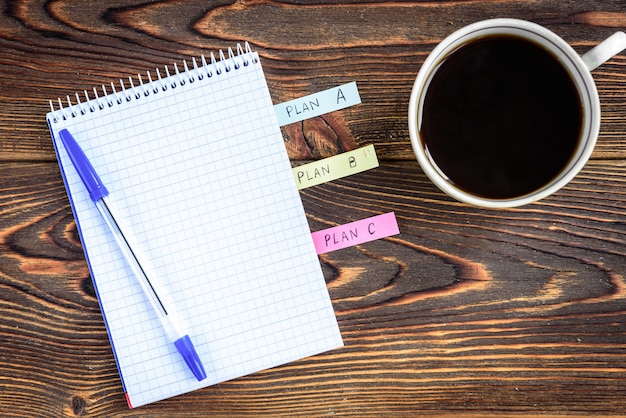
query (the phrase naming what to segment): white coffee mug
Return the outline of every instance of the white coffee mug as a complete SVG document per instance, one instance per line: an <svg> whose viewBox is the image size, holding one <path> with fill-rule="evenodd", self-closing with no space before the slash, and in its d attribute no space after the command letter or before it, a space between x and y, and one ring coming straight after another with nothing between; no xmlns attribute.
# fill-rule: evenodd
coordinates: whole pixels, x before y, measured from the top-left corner
<svg viewBox="0 0 626 418"><path fill-rule="evenodd" d="M617 32L581 57L560 37L542 26L526 21L514 19L493 19L475 23L456 31L441 42L431 53L422 66L415 81L410 99L408 120L411 142L418 161L424 172L442 191L459 201L478 206L493 208L501 208L521 206L541 199L557 191L574 178L587 162L593 150L598 136L600 124L600 106L596 87L590 72L604 62L626 48L626 33ZM551 181L529 193L509 198L487 198L463 189L454 184L429 153L420 131L423 120L424 98L434 74L440 67L442 62L455 51L471 42L492 35L514 36L540 45L561 63L569 75L578 92L582 110L582 127L580 131L580 137L573 156L569 161Z"/></svg>

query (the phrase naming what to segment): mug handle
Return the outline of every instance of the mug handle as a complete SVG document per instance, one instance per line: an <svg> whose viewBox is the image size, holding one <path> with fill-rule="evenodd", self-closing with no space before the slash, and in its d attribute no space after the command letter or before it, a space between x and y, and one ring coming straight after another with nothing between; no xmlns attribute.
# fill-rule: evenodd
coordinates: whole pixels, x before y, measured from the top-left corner
<svg viewBox="0 0 626 418"><path fill-rule="evenodd" d="M582 56L582 60L590 71L592 71L611 58L625 49L626 49L626 34L620 31L615 33L590 50Z"/></svg>

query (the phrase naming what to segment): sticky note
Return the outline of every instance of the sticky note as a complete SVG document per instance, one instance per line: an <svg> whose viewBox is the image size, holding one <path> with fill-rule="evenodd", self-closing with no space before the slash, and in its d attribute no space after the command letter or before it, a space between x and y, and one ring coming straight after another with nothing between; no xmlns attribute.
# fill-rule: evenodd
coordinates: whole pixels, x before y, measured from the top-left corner
<svg viewBox="0 0 626 418"><path fill-rule="evenodd" d="M318 116L361 103L361 101L356 82L352 82L340 86L329 89L276 105L275 104L274 109L278 120L279 126L283 126L292 123Z"/></svg>
<svg viewBox="0 0 626 418"><path fill-rule="evenodd" d="M317 185L361 172L378 167L379 164L374 147L372 144L364 147L293 168L292 169L298 190Z"/></svg>
<svg viewBox="0 0 626 418"><path fill-rule="evenodd" d="M390 212L385 214L379 215L312 233L313 239L317 254L322 254L356 245L394 235L399 234L399 230L394 212Z"/></svg>

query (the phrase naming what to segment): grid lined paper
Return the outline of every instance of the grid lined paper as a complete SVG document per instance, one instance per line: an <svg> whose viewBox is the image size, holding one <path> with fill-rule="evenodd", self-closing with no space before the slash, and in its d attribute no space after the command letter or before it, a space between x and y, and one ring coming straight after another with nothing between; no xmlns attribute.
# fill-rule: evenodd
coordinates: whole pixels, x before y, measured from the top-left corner
<svg viewBox="0 0 626 418"><path fill-rule="evenodd" d="M306 357L343 345L283 141L257 53L246 53L199 69L206 74L200 81L195 70L118 93L121 103L112 95L47 114L59 161L130 406L135 407ZM73 167L56 133L66 127L80 144L110 192L109 197L156 280L185 325L209 376L199 383L171 343Z"/></svg>

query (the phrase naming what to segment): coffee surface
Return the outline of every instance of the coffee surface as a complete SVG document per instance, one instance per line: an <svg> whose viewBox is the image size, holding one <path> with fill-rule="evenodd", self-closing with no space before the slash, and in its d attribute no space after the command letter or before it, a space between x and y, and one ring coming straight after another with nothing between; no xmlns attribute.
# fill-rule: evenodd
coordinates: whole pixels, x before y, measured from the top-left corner
<svg viewBox="0 0 626 418"><path fill-rule="evenodd" d="M539 189L553 180L563 169L573 156L579 140L582 123L582 106L575 86L569 74L553 55L538 45L517 37L493 35L464 45L444 59L427 88L424 99L421 125L419 131L427 151L440 169L459 188L472 194L491 199L505 199L519 197Z"/></svg>

